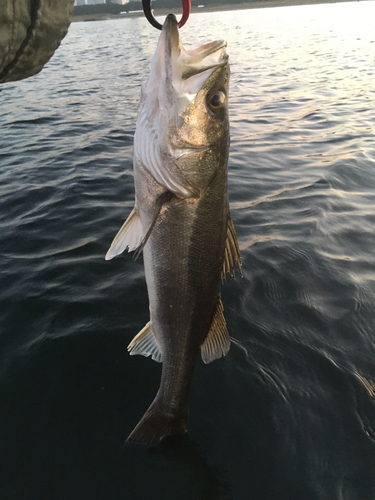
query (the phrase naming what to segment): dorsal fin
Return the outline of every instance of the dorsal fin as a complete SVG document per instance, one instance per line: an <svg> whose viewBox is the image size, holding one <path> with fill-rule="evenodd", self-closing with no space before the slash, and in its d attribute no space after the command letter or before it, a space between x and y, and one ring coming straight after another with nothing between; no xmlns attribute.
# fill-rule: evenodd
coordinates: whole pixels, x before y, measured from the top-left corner
<svg viewBox="0 0 375 500"><path fill-rule="evenodd" d="M150 321L145 326L133 339L128 346L128 350L131 355L135 355L139 354L147 357L151 356L153 360L158 362L162 362L162 354L158 345Z"/></svg>
<svg viewBox="0 0 375 500"><path fill-rule="evenodd" d="M213 317L210 329L205 340L201 346L201 353L202 359L206 364L227 354L230 348L230 340L226 325L225 319L223 313L223 306L220 298L219 298Z"/></svg>
<svg viewBox="0 0 375 500"><path fill-rule="evenodd" d="M138 248L142 241L143 233L141 221L139 213L137 209L134 208L118 232L113 241L105 257L106 260L110 260L125 251L127 247L129 252Z"/></svg>
<svg viewBox="0 0 375 500"><path fill-rule="evenodd" d="M227 273L228 273L233 277L235 273L235 264L237 260L237 262L241 276L242 276L242 272L241 259L239 247L233 222L229 213L229 216L227 230L227 236L225 250L225 254L222 272L222 280L225 280Z"/></svg>

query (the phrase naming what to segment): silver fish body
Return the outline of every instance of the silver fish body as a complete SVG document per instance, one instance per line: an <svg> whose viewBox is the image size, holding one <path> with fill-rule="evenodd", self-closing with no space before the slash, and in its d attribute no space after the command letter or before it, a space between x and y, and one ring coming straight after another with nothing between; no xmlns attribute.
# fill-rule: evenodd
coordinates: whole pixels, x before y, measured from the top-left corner
<svg viewBox="0 0 375 500"><path fill-rule="evenodd" d="M162 376L159 390L153 402L127 440L154 444L167 435L185 432L188 413L188 395L198 354L202 354L203 361L207 363L226 354L230 346L220 295L221 282L227 272L233 274L236 260L240 266L239 250L229 210L227 183L227 164L229 149L229 126L227 102L229 79L229 66L224 41L214 42L189 52L181 46L175 15L170 14L166 19L151 66L150 76L143 87L134 143L135 208L117 235L106 257L111 258L124 250L143 249L145 272L149 299L150 321L129 345L130 354L141 354L162 362Z"/></svg>

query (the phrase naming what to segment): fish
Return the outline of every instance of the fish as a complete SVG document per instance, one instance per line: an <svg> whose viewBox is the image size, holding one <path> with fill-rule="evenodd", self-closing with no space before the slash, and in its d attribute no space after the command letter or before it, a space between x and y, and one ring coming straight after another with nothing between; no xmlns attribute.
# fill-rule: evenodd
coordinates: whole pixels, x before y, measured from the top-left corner
<svg viewBox="0 0 375 500"><path fill-rule="evenodd" d="M140 354L162 363L160 387L153 402L126 441L154 446L167 436L185 433L187 427L189 390L199 353L206 364L227 354L230 348L230 339L224 317L220 291L222 282L228 274L234 275L236 264L241 272L241 258L235 230L231 219L228 196L227 168L230 142L228 108L228 95L230 72L226 43L221 40L208 43L194 50L188 50L182 45L176 18L172 13L166 17L151 63L150 73L142 88L134 141L134 166L135 202L134 208L114 239L105 257L108 261L125 250L136 251L136 257L143 251L144 266L149 300L150 320L128 345L130 355Z"/></svg>

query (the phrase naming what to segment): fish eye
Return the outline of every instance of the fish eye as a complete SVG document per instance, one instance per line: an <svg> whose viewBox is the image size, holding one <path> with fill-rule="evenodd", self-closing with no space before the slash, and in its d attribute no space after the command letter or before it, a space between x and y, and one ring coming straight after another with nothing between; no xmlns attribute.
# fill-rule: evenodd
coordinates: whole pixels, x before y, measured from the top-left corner
<svg viewBox="0 0 375 500"><path fill-rule="evenodd" d="M215 110L222 108L225 102L226 97L224 93L221 91L215 91L215 92L209 95L207 101L208 101L208 105L210 109Z"/></svg>

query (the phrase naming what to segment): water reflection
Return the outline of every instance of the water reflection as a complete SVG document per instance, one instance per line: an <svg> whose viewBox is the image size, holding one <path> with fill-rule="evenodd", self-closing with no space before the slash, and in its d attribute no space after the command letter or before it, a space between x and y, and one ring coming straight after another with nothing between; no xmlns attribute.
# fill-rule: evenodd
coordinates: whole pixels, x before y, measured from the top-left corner
<svg viewBox="0 0 375 500"><path fill-rule="evenodd" d="M187 434L179 437L169 437L164 439L159 447L150 452L173 464L181 464L187 470L193 484L195 484L197 489L197 494L199 498L220 500L228 497L229 487L220 477L219 471L208 464L197 444Z"/></svg>

